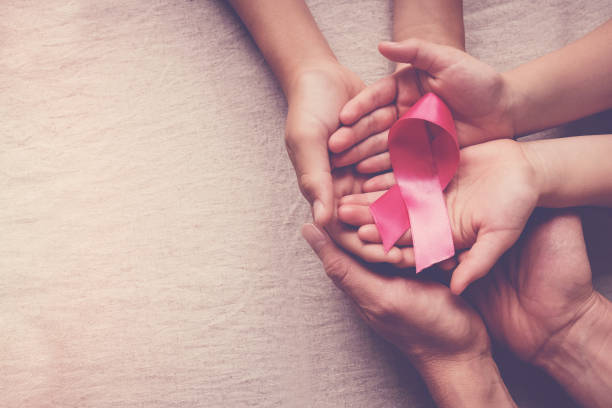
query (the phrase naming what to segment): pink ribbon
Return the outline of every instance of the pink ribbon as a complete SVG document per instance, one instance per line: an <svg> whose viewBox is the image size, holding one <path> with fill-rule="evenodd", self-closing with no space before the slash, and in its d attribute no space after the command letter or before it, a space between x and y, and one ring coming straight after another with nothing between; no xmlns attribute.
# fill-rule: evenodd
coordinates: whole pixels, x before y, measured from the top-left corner
<svg viewBox="0 0 612 408"><path fill-rule="evenodd" d="M455 174L459 160L459 150L454 122L450 111L441 99L432 93L427 93L390 128L388 139L388 146L396 184L370 206L370 210L382 239L384 248L387 252L407 230L411 227L417 273L430 266L454 255L454 248L450 224L444 198L443 191Z"/></svg>

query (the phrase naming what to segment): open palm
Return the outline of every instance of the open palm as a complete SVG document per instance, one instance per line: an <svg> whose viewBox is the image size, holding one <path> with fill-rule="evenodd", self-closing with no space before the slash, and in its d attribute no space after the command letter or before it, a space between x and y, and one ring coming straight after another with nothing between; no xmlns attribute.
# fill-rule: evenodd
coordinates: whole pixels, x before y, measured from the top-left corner
<svg viewBox="0 0 612 408"><path fill-rule="evenodd" d="M523 235L516 245L507 253L486 278L476 283L468 292L482 315L493 337L504 344L525 361L533 361L554 336L563 336L563 331L571 326L592 304L595 294L592 286L591 273L579 217L567 211L551 210L538 210L531 219Z"/></svg>
<svg viewBox="0 0 612 408"><path fill-rule="evenodd" d="M352 169L338 169L331 173L327 145L329 137L340 125L338 115L341 108L350 98L358 93L364 86L360 79L353 73L338 63L311 68L300 74L294 84L289 101L289 109L286 127L286 138L287 150L296 170L301 191L314 205L316 222L317 200L322 201L328 213L324 218L326 228L334 240L346 250L370 262L402 263L402 252L398 248L386 254L381 245L365 243L359 239L356 229L339 222L337 215L337 200L344 195L362 192L362 186L365 179Z"/></svg>
<svg viewBox="0 0 612 408"><path fill-rule="evenodd" d="M421 96L418 87L424 92L434 92L443 99L453 112L459 144L463 147L495 139L514 137L514 126L510 111L511 103L508 86L502 75L486 64L455 48L414 39L399 43L382 43L379 48L382 54L394 61L412 65L376 82L362 91L345 105L340 114L341 123L351 127L334 132L329 141L330 150L335 153L332 159L336 166L346 166L356 163L359 171L369 173L381 171L389 164L386 130Z"/></svg>
<svg viewBox="0 0 612 408"><path fill-rule="evenodd" d="M366 88L350 101L347 106L354 106L355 110L349 115L345 113L347 109L343 109L340 116L344 125L331 135L329 142L329 148L333 152L332 163L337 167L346 166L357 162L373 154L382 153L387 150L387 142L388 128L416 102L422 95L417 70L410 66L406 66L392 74L379 80Z"/></svg>
<svg viewBox="0 0 612 408"><path fill-rule="evenodd" d="M459 143L463 147L494 139L514 137L512 122L509 111L510 106L509 91L503 77L490 66L455 48L417 40L409 40L401 43L382 43L379 48L382 54L394 61L409 63L426 74L421 76L421 82L425 90L433 92L440 96L452 110L456 125ZM343 111L351 109L349 104Z"/></svg>
<svg viewBox="0 0 612 408"><path fill-rule="evenodd" d="M452 295L448 287L434 281L425 281L392 275L395 268L389 266L385 269L378 266L375 270L358 261L335 246L324 233L312 225L306 225L303 229L303 234L322 261L326 272L336 285L349 295L357 307L357 311L372 328L403 351L415 365L433 359L456 360L466 360L476 358L489 352L490 343L483 321L476 311L462 298Z"/></svg>
<svg viewBox="0 0 612 408"><path fill-rule="evenodd" d="M508 140L498 140L469 147L462 150L459 166L456 175L444 192L455 248L466 251L461 254L460 261L452 276L451 287L453 293L459 294L472 282L486 275L498 260L518 239L531 213L537 204L538 192L534 182L533 168L525 155L520 143ZM340 219L344 222L360 228L358 234L365 242L380 243L381 239L369 209L370 205L396 182L392 173L386 173L372 178L363 183L363 189L367 193L346 196L342 198L339 209ZM407 254L412 243L410 230L396 244Z"/></svg>

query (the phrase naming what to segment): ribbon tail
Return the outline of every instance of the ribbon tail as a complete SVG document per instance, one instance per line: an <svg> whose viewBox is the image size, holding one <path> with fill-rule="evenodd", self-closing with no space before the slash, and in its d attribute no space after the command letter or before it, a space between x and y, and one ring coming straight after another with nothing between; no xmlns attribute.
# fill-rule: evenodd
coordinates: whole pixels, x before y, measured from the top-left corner
<svg viewBox="0 0 612 408"><path fill-rule="evenodd" d="M422 188L424 183L430 183L432 188L425 188L417 195L413 195L409 198L408 207L409 218L412 225L412 237L415 256L415 264L417 273L426 268L453 256L455 252L449 218L442 190L437 179L422 180Z"/></svg>
<svg viewBox="0 0 612 408"><path fill-rule="evenodd" d="M374 220L382 240L384 249L387 253L402 235L410 228L410 223L409 216L406 205L402 197L401 192L398 186L394 185L382 196L372 204L370 206L370 212Z"/></svg>

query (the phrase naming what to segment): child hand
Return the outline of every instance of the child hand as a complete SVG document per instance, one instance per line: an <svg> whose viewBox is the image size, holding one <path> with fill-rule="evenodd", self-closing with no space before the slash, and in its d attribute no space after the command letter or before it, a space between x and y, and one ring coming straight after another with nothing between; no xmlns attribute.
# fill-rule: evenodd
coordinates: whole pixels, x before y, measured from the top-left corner
<svg viewBox="0 0 612 408"><path fill-rule="evenodd" d="M364 193L363 184L367 179L364 175L357 174L351 166L347 168L335 169L332 173L332 178L335 210L333 212L331 221L325 227L325 228L334 241L345 250L369 263L385 263L394 264L400 267L410 266L413 261L413 254L412 248L393 248L388 252L385 251L381 243L375 243L364 241L359 237L357 228L339 221L337 207L342 198L347 195Z"/></svg>
<svg viewBox="0 0 612 408"><path fill-rule="evenodd" d="M382 54L393 61L409 63L421 72L420 81L423 92L434 92L443 99L453 112L460 146L467 146L494 139L511 138L514 134L514 125L512 115L512 102L514 98L505 77L488 65L453 47L438 45L420 40L413 39L398 43L381 42L379 49ZM414 71L401 70L364 89L346 104L340 112L340 120L345 126L331 135L329 142L330 151L339 155L331 159L335 166L344 166L360 162L357 167L359 171L370 173L384 169L389 160L386 150L386 134L379 134L369 137L373 133L382 131L391 125L394 121L387 112L394 106L397 111L400 100L400 81L406 76L415 75Z"/></svg>
<svg viewBox="0 0 612 408"><path fill-rule="evenodd" d="M472 282L486 275L503 253L511 247L519 237L530 215L538 202L539 192L533 166L525 154L521 143L508 140L500 140L477 145L463 149L457 173L445 191L446 202L456 250L467 249L458 255L459 263L453 274L451 281L451 291L458 295ZM348 224L359 227L358 236L366 242L380 243L381 239L375 226L368 207L373 202L395 183L393 173L386 173L372 178L363 184L363 194L350 195L342 198L338 212L340 220ZM412 245L409 231L398 241L399 245Z"/></svg>
<svg viewBox="0 0 612 408"><path fill-rule="evenodd" d="M331 158L334 167L342 167L355 163L364 158L386 151L387 143L387 131L395 121L409 109L422 95L417 71L409 65L397 71L392 75L381 79L359 94L360 98L357 103L369 103L373 105L368 107L359 104L364 112L347 127L346 123L332 134L329 140L328 147L333 154ZM375 106L373 98L379 98ZM362 168L357 170L363 172ZM355 148L349 149L352 145Z"/></svg>

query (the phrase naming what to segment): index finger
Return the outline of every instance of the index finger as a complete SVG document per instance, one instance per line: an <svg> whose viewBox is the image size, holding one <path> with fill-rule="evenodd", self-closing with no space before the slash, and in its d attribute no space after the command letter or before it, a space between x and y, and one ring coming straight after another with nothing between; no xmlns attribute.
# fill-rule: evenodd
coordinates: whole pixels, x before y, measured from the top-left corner
<svg viewBox="0 0 612 408"><path fill-rule="evenodd" d="M388 76L381 79L364 89L352 99L346 103L340 112L339 117L341 122L345 125L352 125L359 119L365 115L379 108L386 106L395 100L397 90L396 81L393 76Z"/></svg>

